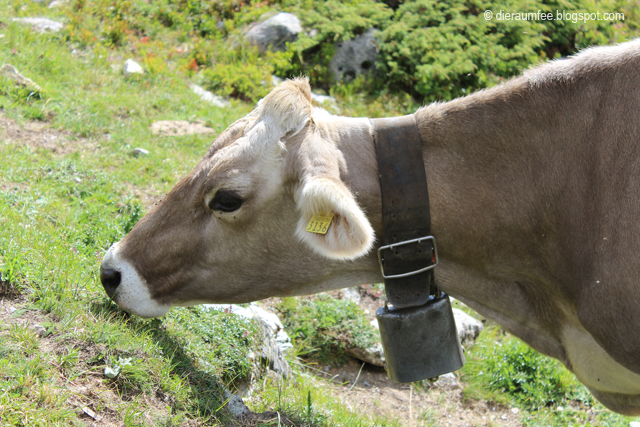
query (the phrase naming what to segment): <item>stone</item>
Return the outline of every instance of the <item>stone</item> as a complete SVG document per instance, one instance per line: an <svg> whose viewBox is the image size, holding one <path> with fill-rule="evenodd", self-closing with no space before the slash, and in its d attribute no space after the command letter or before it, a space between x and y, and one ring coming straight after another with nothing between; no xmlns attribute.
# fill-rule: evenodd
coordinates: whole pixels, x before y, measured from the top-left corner
<svg viewBox="0 0 640 427"><path fill-rule="evenodd" d="M144 156L148 155L149 153L149 151L143 148L140 148L138 147L131 150L130 154L135 157Z"/></svg>
<svg viewBox="0 0 640 427"><path fill-rule="evenodd" d="M293 14L289 13L281 12L253 26L245 35L245 40L258 47L260 53L264 53L268 50L277 51L282 51L286 50L286 43L295 41L302 31L302 27L299 18Z"/></svg>
<svg viewBox="0 0 640 427"><path fill-rule="evenodd" d="M15 67L10 64L4 64L0 69L0 74L4 77L12 80L18 85L22 86L35 92L40 92L41 88L32 80L26 77L19 72Z"/></svg>
<svg viewBox="0 0 640 427"><path fill-rule="evenodd" d="M230 107L230 102L221 97L212 93L212 92L206 90L200 86L193 84L189 86L193 92L197 94L201 99L217 107L223 108Z"/></svg>
<svg viewBox="0 0 640 427"><path fill-rule="evenodd" d="M63 29L64 25L63 23L46 18L36 17L29 17L25 18L15 18L11 19L22 24L29 25L35 30L42 33L50 31L53 32L57 32Z"/></svg>
<svg viewBox="0 0 640 427"><path fill-rule="evenodd" d="M453 308L453 313L458 333L460 338L461 344L470 343L474 341L478 337L479 333L483 330L484 326L481 322L459 309Z"/></svg>
<svg viewBox="0 0 640 427"><path fill-rule="evenodd" d="M380 367L384 367L385 361L384 352L381 343L377 343L371 347L365 349L355 348L349 348L345 350L349 355L357 359L370 364Z"/></svg>
<svg viewBox="0 0 640 427"><path fill-rule="evenodd" d="M225 397L227 400L226 408L234 418L238 419L251 412L247 406L244 403L241 397L231 393L229 390L225 390Z"/></svg>
<svg viewBox="0 0 640 427"><path fill-rule="evenodd" d="M48 334L46 330L47 329L42 326L43 325L35 324L32 328L35 333L41 338L45 337Z"/></svg>
<svg viewBox="0 0 640 427"><path fill-rule="evenodd" d="M368 30L360 36L348 41L341 42L336 44L336 52L330 63L329 67L335 80L349 82L355 79L359 75L368 75L375 72L375 64L378 54L378 50L375 44L375 35L377 31L373 28Z"/></svg>
<svg viewBox="0 0 640 427"><path fill-rule="evenodd" d="M334 114L341 115L341 110L335 98L330 96L318 94L312 92L311 95L312 100L320 106L316 108L321 108L323 109L328 108L331 112L324 110L329 114Z"/></svg>
<svg viewBox="0 0 640 427"><path fill-rule="evenodd" d="M356 287L351 287L349 288L345 288L340 290L339 295L339 299L347 300L352 302L356 304L356 305L361 303L361 297L360 293Z"/></svg>
<svg viewBox="0 0 640 427"><path fill-rule="evenodd" d="M48 6L50 8L54 8L62 6L68 3L70 1L68 0L54 0L50 2Z"/></svg>
<svg viewBox="0 0 640 427"><path fill-rule="evenodd" d="M130 77L134 75L140 75L144 74L144 70L141 65L132 59L127 59L124 64L123 67L122 71L124 76L126 77Z"/></svg>
<svg viewBox="0 0 640 427"><path fill-rule="evenodd" d="M460 385L456 376L454 373L448 373L438 377L438 379L430 384L431 387L440 387L459 388Z"/></svg>

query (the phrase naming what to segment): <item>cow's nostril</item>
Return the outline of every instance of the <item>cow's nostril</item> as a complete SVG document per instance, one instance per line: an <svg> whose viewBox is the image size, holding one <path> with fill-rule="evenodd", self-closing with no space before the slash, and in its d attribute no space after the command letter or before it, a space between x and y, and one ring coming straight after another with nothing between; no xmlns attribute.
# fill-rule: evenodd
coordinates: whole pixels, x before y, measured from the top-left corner
<svg viewBox="0 0 640 427"><path fill-rule="evenodd" d="M106 292L111 299L114 296L117 288L120 284L121 280L121 276L120 272L112 269L105 268L101 266L100 275L100 279Z"/></svg>

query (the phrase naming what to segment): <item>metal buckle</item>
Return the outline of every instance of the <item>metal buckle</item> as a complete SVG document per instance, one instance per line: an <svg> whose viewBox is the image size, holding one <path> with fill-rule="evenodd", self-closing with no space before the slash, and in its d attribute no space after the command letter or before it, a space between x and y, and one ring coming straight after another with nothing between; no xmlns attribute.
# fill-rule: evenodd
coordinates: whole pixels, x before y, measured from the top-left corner
<svg viewBox="0 0 640 427"><path fill-rule="evenodd" d="M380 265L383 278L388 279L402 278L418 274L427 271L436 267L438 263L438 255L435 238L432 236L425 236L420 238L409 240L384 246L378 247L378 260ZM384 266L383 262L384 260L382 256L381 251L388 249L393 250L394 247L415 243L421 244L422 241L431 240L433 244L433 251L435 255L435 262L428 266L421 269L410 272L393 275L385 276Z"/></svg>

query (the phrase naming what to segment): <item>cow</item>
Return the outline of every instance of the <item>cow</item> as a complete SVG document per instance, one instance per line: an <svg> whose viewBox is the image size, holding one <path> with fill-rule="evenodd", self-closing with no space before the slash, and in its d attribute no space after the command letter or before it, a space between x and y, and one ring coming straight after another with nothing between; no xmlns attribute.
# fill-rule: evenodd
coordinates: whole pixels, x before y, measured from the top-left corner
<svg viewBox="0 0 640 427"><path fill-rule="evenodd" d="M495 322L542 353L561 360L602 404L621 414L640 415L640 111L640 39L615 46L589 48L571 57L541 64L500 85L447 102L429 104L413 113L420 137L431 202L432 233L438 241L439 263L435 274L439 288ZM285 81L260 101L254 111L232 124L215 139L202 160L124 238L109 249L101 264L101 280L107 293L123 310L145 317L163 316L172 306L189 306L201 303L243 303L267 298L310 294L363 284L383 282L375 251L383 228L378 170L370 119L332 116L312 106L310 88L306 78ZM325 236L304 230L314 214L332 212L334 218Z"/></svg>

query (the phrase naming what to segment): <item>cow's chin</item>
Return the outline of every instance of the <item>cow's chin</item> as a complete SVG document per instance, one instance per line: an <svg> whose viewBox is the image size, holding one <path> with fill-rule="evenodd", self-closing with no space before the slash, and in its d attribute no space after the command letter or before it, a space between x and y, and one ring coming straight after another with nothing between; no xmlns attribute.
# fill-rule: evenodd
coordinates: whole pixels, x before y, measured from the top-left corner
<svg viewBox="0 0 640 427"><path fill-rule="evenodd" d="M602 392L592 388L587 387L594 397L610 410L627 416L640 416L640 395L632 395L616 393Z"/></svg>

